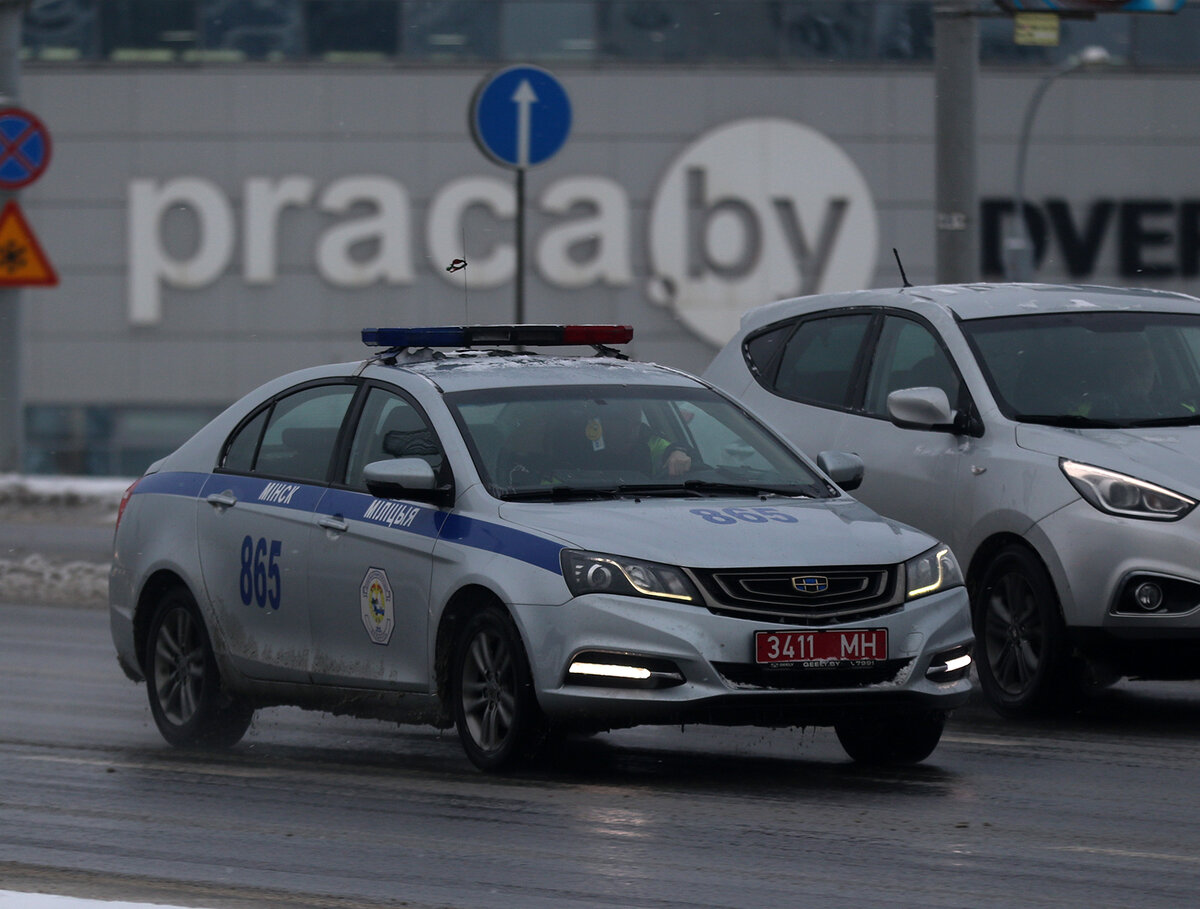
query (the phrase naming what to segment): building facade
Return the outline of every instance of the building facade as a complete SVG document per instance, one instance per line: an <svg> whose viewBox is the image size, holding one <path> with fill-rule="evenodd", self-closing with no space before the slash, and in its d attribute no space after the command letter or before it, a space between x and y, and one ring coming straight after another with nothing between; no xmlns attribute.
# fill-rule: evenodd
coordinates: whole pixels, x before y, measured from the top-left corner
<svg viewBox="0 0 1200 909"><path fill-rule="evenodd" d="M59 277L58 286L23 290L26 468L33 472L135 474L221 408L269 377L315 363L359 358L362 326L511 322L519 305L526 322L624 322L636 326L632 355L700 372L749 306L796 294L900 284L894 248L913 284L936 280L932 7L921 3L469 3L161 2L181 18L149 25L133 4L80 2L56 22L27 15L21 105L41 117L54 141L48 172L19 196L26 218ZM1002 279L1004 239L1014 228L1014 169L1022 120L1034 91L1074 49L1108 42L1126 65L1066 75L1047 91L1029 139L1024 195L1040 280L1158 287L1200 293L1200 52L1178 24L1200 25L1199 8L1175 16L1065 21L1059 48L1020 48L1005 17L981 18L983 58L977 92L979 278ZM467 126L473 95L498 69L520 61L552 71L571 99L571 134L558 154L528 171L524 183L525 293L517 300L515 233L519 206L515 174L481 154ZM334 14L353 7L363 15L356 23Z"/></svg>

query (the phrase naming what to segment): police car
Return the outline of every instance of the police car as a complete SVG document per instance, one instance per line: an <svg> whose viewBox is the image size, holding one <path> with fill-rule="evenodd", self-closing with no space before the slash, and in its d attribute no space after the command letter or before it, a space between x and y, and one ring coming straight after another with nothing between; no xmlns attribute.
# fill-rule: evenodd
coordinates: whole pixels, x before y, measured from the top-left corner
<svg viewBox="0 0 1200 909"><path fill-rule="evenodd" d="M243 737L256 708L279 704L457 728L466 754L479 769L500 770L533 759L556 734L649 724L832 725L850 757L868 763L923 761L939 742L948 711L968 698L972 635L962 575L950 549L920 532L880 517L844 492L862 479L862 461L841 451L824 453L815 466L735 403L692 375L623 358L612 346L631 340L628 326L473 326L363 331L378 352L363 362L309 368L278 378L235 403L128 489L118 517L110 582L111 626L120 664L131 679L146 682L153 719L174 746L230 746ZM595 346L595 357L528 352L528 348Z"/></svg>

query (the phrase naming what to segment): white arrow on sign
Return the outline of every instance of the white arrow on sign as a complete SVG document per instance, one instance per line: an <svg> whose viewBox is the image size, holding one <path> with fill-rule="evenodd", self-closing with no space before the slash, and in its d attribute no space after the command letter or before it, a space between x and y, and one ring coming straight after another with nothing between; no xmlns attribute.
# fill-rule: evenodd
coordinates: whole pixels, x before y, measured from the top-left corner
<svg viewBox="0 0 1200 909"><path fill-rule="evenodd" d="M530 106L538 101L538 97L527 79L523 79L512 97L512 101L517 105L517 166L523 168L529 167L531 118Z"/></svg>

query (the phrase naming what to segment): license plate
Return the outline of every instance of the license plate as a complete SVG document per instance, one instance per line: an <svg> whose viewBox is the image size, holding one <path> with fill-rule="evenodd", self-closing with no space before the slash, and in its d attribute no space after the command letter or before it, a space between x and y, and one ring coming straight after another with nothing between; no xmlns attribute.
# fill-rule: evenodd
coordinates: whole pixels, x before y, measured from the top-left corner
<svg viewBox="0 0 1200 909"><path fill-rule="evenodd" d="M808 668L861 667L872 665L887 658L887 629L867 629L806 631L758 631L755 636L757 664L783 664L800 665Z"/></svg>

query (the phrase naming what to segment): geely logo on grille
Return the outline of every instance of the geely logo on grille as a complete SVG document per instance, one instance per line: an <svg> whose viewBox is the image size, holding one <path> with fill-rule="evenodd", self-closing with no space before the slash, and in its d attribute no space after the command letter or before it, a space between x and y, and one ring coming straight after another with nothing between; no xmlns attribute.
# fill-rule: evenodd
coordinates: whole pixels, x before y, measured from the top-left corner
<svg viewBox="0 0 1200 909"><path fill-rule="evenodd" d="M828 578L821 576L792 577L792 586L799 592L805 594L817 594L827 592L829 585Z"/></svg>

